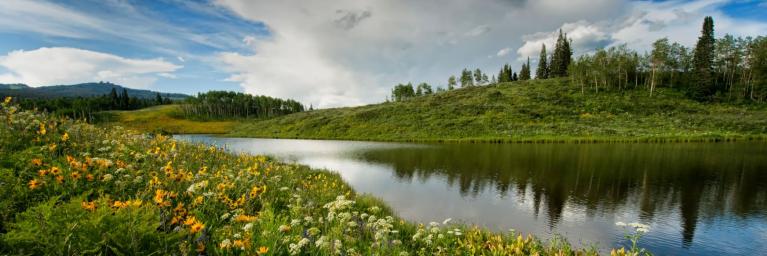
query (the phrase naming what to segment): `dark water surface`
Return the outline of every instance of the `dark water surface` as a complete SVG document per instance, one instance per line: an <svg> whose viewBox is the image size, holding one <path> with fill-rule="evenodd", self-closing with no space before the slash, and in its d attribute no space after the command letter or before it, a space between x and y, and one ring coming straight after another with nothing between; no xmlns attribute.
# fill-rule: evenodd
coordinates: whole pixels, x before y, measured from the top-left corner
<svg viewBox="0 0 767 256"><path fill-rule="evenodd" d="M419 222L440 221L449 218L502 231L512 229L546 238L559 233L576 245L595 244L601 248L629 245L623 238L623 231L615 222L638 222L650 225L651 229L640 241L640 245L659 255L767 255L767 143L649 144L417 144L339 141L222 138L200 135L177 135L180 139L224 146L233 151L270 155L282 160L337 171L359 192L372 194L386 201L402 217Z"/></svg>

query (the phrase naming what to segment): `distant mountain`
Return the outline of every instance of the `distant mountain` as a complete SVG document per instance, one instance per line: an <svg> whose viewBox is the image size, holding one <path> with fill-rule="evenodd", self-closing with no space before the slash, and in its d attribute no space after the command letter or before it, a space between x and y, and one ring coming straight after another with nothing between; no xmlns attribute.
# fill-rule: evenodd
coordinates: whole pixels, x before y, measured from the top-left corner
<svg viewBox="0 0 767 256"><path fill-rule="evenodd" d="M99 82L97 83L86 83L71 85L61 85L37 87L31 87L24 84L0 84L0 97L10 96L22 98L51 98L74 97L88 97L101 96L110 93L114 87L118 93L122 92L123 88L127 89L128 95L132 97L143 98L154 98L158 92L154 91L127 88L122 86L106 82ZM161 96L176 100L183 99L189 97L189 95L176 93L166 93L160 92Z"/></svg>

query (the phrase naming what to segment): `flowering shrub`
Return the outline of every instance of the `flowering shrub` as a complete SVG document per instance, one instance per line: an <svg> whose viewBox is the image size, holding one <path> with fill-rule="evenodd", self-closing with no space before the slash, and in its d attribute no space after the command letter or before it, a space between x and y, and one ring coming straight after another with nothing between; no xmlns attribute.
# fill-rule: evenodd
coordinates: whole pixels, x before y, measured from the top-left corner
<svg viewBox="0 0 767 256"><path fill-rule="evenodd" d="M179 142L162 135L148 136L116 128L102 128L75 121L55 118L33 111L20 111L7 100L3 102L0 112L0 192L4 195L0 200L0 254L83 254L268 255L456 255L576 255L597 254L594 250L573 249L564 241L557 239L547 242L512 232L501 234L451 223L412 224L396 217L385 205L373 197L356 194L337 174L296 165L276 162L262 156L236 155L214 147Z"/></svg>

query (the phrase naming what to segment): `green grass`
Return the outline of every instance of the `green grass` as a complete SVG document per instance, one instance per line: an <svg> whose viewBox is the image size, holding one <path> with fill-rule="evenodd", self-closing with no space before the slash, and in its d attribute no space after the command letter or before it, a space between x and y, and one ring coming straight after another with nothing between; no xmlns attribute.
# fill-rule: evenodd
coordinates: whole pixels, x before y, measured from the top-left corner
<svg viewBox="0 0 767 256"><path fill-rule="evenodd" d="M582 94L579 87L571 86L566 78L507 83L491 86L465 88L401 102L394 102L354 107L318 110L293 114L266 120L252 121L236 126L228 136L247 137L329 139L395 141L486 142L600 142L719 141L764 139L767 134L767 111L764 105L741 105L725 103L701 103L687 99L680 91L664 88L659 89L652 98L646 90L611 91L595 93L591 89Z"/></svg>
<svg viewBox="0 0 767 256"><path fill-rule="evenodd" d="M204 121L190 120L180 117L178 105L163 105L132 111L108 111L99 113L99 118L104 125L117 125L136 130L146 132L160 132L176 134L221 134L230 132L233 127L239 123L236 121Z"/></svg>

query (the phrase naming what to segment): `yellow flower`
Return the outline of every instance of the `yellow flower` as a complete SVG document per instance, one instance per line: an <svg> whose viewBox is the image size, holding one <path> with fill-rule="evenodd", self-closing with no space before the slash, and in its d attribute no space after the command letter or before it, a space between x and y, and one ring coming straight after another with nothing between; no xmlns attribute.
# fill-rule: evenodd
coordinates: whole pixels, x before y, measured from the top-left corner
<svg viewBox="0 0 767 256"><path fill-rule="evenodd" d="M32 159L31 162L34 166L41 166L42 164L42 160L38 158L34 158L36 159Z"/></svg>
<svg viewBox="0 0 767 256"><path fill-rule="evenodd" d="M36 180L38 179L34 179L29 181L28 185L31 190L33 190L37 188L41 185L40 181Z"/></svg>
<svg viewBox="0 0 767 256"><path fill-rule="evenodd" d="M258 248L257 252L260 256L261 255L268 253L269 249L268 247L262 246Z"/></svg>
<svg viewBox="0 0 767 256"><path fill-rule="evenodd" d="M8 96L4 99L4 104L8 104L12 101L12 97Z"/></svg>
<svg viewBox="0 0 767 256"><path fill-rule="evenodd" d="M87 174L86 176L86 180L89 181L93 181L95 179L94 175L91 174Z"/></svg>
<svg viewBox="0 0 767 256"><path fill-rule="evenodd" d="M244 214L240 214L235 218L235 222L242 222L240 223L252 222L256 220L257 218L258 217Z"/></svg>
<svg viewBox="0 0 767 256"><path fill-rule="evenodd" d="M166 190L158 189L155 191L154 201L159 204L164 202L164 199L167 194Z"/></svg>
<svg viewBox="0 0 767 256"><path fill-rule="evenodd" d="M46 128L44 123L40 123L39 130L38 129L38 134L43 135L45 135L47 132Z"/></svg>
<svg viewBox="0 0 767 256"><path fill-rule="evenodd" d="M51 167L50 172L55 175L59 175L61 171L59 167L53 166L55 167Z"/></svg>
<svg viewBox="0 0 767 256"><path fill-rule="evenodd" d="M246 243L242 240L238 239L236 240L234 240L233 245L236 248L242 248L246 247L245 244Z"/></svg>
<svg viewBox="0 0 767 256"><path fill-rule="evenodd" d="M56 181L60 184L63 183L64 177L59 175L58 175L56 176L55 177Z"/></svg>
<svg viewBox="0 0 767 256"><path fill-rule="evenodd" d="M61 138L62 142L66 142L69 138L69 137L68 133L65 132L62 136Z"/></svg>
<svg viewBox="0 0 767 256"><path fill-rule="evenodd" d="M193 216L189 216L184 222L185 225L192 226L198 223L197 219Z"/></svg>
<svg viewBox="0 0 767 256"><path fill-rule="evenodd" d="M58 146L54 143L53 143L49 145L48 148L50 151L55 151L57 147Z"/></svg>
<svg viewBox="0 0 767 256"><path fill-rule="evenodd" d="M48 174L48 170L44 169L42 169L38 171L38 175L41 177L43 177Z"/></svg>
<svg viewBox="0 0 767 256"><path fill-rule="evenodd" d="M85 201L81 203L81 207L86 210L90 211L94 211L96 208L96 206L94 202L85 202Z"/></svg>
<svg viewBox="0 0 767 256"><path fill-rule="evenodd" d="M73 172L69 175L75 180L79 180L81 178L81 174L78 172Z"/></svg>
<svg viewBox="0 0 767 256"><path fill-rule="evenodd" d="M204 229L205 225L199 222L194 224L190 227L190 231L193 233L196 233L203 229Z"/></svg>

